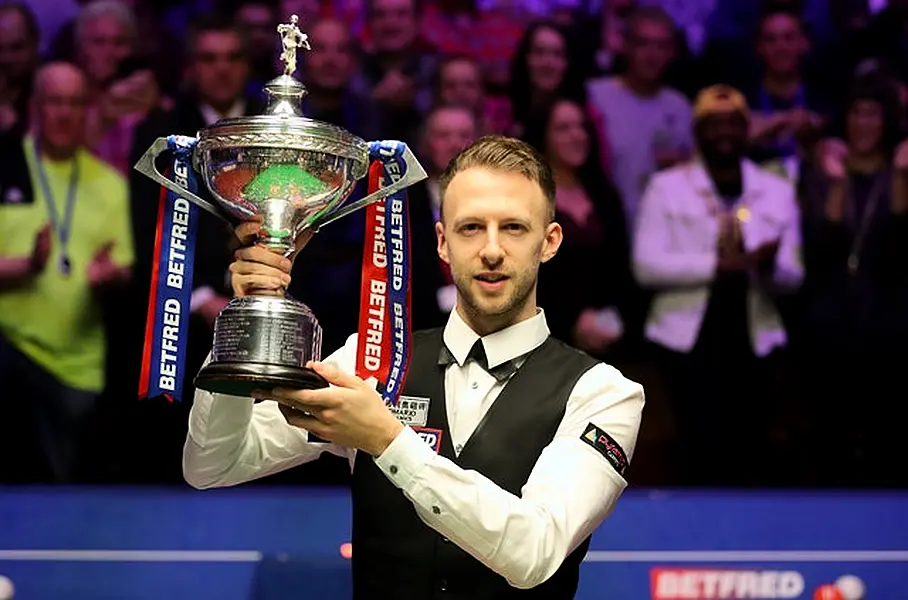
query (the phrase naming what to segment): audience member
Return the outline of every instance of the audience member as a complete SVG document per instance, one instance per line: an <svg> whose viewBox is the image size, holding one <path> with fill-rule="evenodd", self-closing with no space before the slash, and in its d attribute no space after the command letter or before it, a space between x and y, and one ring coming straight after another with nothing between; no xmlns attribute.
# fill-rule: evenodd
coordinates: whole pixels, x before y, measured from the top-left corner
<svg viewBox="0 0 908 600"><path fill-rule="evenodd" d="M159 86L149 65L138 60L135 50L137 27L135 16L129 8L116 0L96 0L83 7L75 21L75 61L84 71L88 79L90 103L86 119L86 143L93 152L125 175L132 166L129 161L134 129L161 100Z"/></svg>
<svg viewBox="0 0 908 600"><path fill-rule="evenodd" d="M370 34L370 47L362 59L361 74L373 100L379 104L383 113L382 120L386 127L381 136L400 140L413 144L417 137L420 124L423 116L430 106L432 93L431 87L437 63L436 51L420 36L419 23L420 12L417 0L366 0L368 30Z"/></svg>
<svg viewBox="0 0 908 600"><path fill-rule="evenodd" d="M888 467L889 461L904 454L897 429L905 416L905 408L890 393L899 386L899 370L908 355L908 317L905 301L906 246L908 215L908 145L901 144L898 101L893 84L873 76L858 80L848 94L844 139L826 143L817 167L804 187L804 239L807 274L804 297L804 381L812 427L809 445L812 462L820 469L823 480L844 484L857 478L875 486L908 482L899 472ZM877 411L851 411L855 396L877 397ZM834 442L831 431L848 431L851 442L843 449Z"/></svg>
<svg viewBox="0 0 908 600"><path fill-rule="evenodd" d="M441 105L436 107L427 115L419 149L429 176L427 180L410 188L411 210L430 211L430 220L433 224L440 221L440 193L438 179L455 155L479 137L479 128L475 113L464 107L456 105ZM442 326L447 320L447 316L454 307L456 292L448 265L438 258L437 253L426 250L425 254L414 259L425 265L422 271L425 281L413 281L414 289L426 290L421 294L435 300L425 307L426 318L421 320L427 327ZM421 231L417 235L430 237L421 245L427 249L434 245L434 229Z"/></svg>
<svg viewBox="0 0 908 600"><path fill-rule="evenodd" d="M133 16L131 20L135 30L132 42L133 63L151 70L165 94L173 94L180 86L180 70L172 68L181 61L180 43L181 35L166 26L170 20L167 18L173 4L178 4L177 0L116 0ZM68 21L56 34L50 37L51 46L48 53L49 59L75 62L79 53L76 35L78 17L90 4L95 4L97 0L75 0L75 4L80 7L76 17Z"/></svg>
<svg viewBox="0 0 908 600"><path fill-rule="evenodd" d="M589 78L616 74L625 68L626 48L626 34L628 17L634 10L637 4L637 0L612 0L604 4L598 20L590 22L596 26L583 42L590 47L591 51L587 53L590 59L590 63L585 72Z"/></svg>
<svg viewBox="0 0 908 600"><path fill-rule="evenodd" d="M9 402L3 402L3 443L14 443L9 456L18 458L1 462L3 471L26 463L36 453L41 459L39 477L70 484L77 476L88 420L105 385L106 336L100 314L105 290L130 279L133 253L127 185L123 177L93 156L84 145L89 90L86 76L72 65L53 63L42 67L36 74L31 103L33 134L4 148L0 216L0 378Z"/></svg>
<svg viewBox="0 0 908 600"><path fill-rule="evenodd" d="M780 161L782 174L796 180L801 170L800 160L805 154L805 144L817 138L832 111L825 103L819 91L806 81L802 64L810 46L800 15L785 9L776 8L767 12L760 21L757 48L763 66L760 80L748 83L747 98L755 111L751 132L751 141L754 147L750 154L757 162Z"/></svg>
<svg viewBox="0 0 908 600"><path fill-rule="evenodd" d="M246 92L250 95L257 95L265 84L274 77L278 68L277 57L278 40L275 35L276 29L282 19L273 3L266 0L232 0L234 4L232 8L234 18L244 29L247 36L250 68L249 88ZM306 29L312 29L307 21Z"/></svg>
<svg viewBox="0 0 908 600"><path fill-rule="evenodd" d="M748 108L742 93L725 85L706 88L698 96L694 109L698 159L654 175L642 197L631 257L638 282L657 291L646 324L646 337L665 350L665 372L680 429L684 432L680 445L687 480L709 485L726 482L755 484L772 474L767 431L775 408L771 353L786 344L786 332L773 299L778 292L796 289L803 277L798 212L793 185L744 158L748 126Z"/></svg>
<svg viewBox="0 0 908 600"><path fill-rule="evenodd" d="M509 95L512 107L514 123L511 133L522 136L532 115L558 96L579 99L583 98L582 72L573 43L567 31L553 22L539 21L528 27L514 55L509 86Z"/></svg>
<svg viewBox="0 0 908 600"><path fill-rule="evenodd" d="M27 3L16 2L0 5L0 134L7 133L15 137L23 135L27 129L28 105L33 75L39 63L40 33L35 15L29 8Z"/></svg>
<svg viewBox="0 0 908 600"><path fill-rule="evenodd" d="M536 147L552 166L556 185L555 219L563 228L565 238L557 255L542 267L538 291L540 305L545 307L553 336L596 356L615 358L614 347L623 337L626 318L632 313L633 282L629 267L629 248L624 215L618 193L603 171L596 146L595 133L582 105L573 100L563 99L553 102L530 121L526 136L527 141Z"/></svg>
<svg viewBox="0 0 908 600"><path fill-rule="evenodd" d="M657 169L670 167L689 156L693 146L690 130L690 104L681 93L664 85L663 77L675 53L674 24L669 15L656 6L638 9L628 19L625 44L627 67L622 75L591 80L587 86L591 110L600 122L601 144L609 150L611 172L622 199L629 230L633 233L640 196L651 176Z"/></svg>
<svg viewBox="0 0 908 600"><path fill-rule="evenodd" d="M382 121L385 116L368 95L356 86L353 80L358 64L352 37L343 22L335 19L322 19L313 23L308 32L311 49L302 56L302 67L307 93L303 100L303 109L307 116L340 126L367 140L379 139L388 126Z"/></svg>

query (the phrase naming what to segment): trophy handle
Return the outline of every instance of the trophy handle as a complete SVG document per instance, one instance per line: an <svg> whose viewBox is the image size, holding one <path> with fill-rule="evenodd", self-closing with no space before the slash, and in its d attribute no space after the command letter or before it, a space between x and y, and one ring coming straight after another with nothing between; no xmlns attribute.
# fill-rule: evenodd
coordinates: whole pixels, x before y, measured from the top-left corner
<svg viewBox="0 0 908 600"><path fill-rule="evenodd" d="M348 204L335 211L326 214L321 218L316 218L310 225L315 232L321 227L377 201L381 200L393 193L426 179L428 175L408 146L404 150L403 157L406 167L406 174L398 180L354 202Z"/></svg>
<svg viewBox="0 0 908 600"><path fill-rule="evenodd" d="M167 138L159 137L143 155L134 167L138 171L166 188L176 193L217 217L232 227L238 225L240 221L230 216L216 205L202 198L179 185L159 172L156 165L156 159L163 153L169 149Z"/></svg>

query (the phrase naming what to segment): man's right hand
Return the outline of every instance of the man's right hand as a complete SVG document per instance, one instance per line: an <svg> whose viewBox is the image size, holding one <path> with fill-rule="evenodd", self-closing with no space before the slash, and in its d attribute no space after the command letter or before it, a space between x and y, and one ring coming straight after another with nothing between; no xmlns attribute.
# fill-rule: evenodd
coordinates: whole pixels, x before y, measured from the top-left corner
<svg viewBox="0 0 908 600"><path fill-rule="evenodd" d="M52 241L52 228L50 224L46 224L35 236L32 251L29 258L29 274L36 275L43 271L47 263L51 251Z"/></svg>
<svg viewBox="0 0 908 600"><path fill-rule="evenodd" d="M242 297L250 295L268 295L281 296L290 282L292 260L254 243L261 228L261 221L249 221L241 224L235 230L237 236L244 246L235 252L235 261L230 265L231 283L235 297ZM296 242L296 252L304 247L313 234L308 228Z"/></svg>

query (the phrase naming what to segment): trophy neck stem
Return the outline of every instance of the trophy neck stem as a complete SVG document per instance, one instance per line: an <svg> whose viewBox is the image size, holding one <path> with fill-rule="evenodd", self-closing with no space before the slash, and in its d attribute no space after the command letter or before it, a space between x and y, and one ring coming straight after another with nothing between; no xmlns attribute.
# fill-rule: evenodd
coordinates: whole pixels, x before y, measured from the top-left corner
<svg viewBox="0 0 908 600"><path fill-rule="evenodd" d="M307 91L303 84L291 76L284 74L266 83L264 89L267 99L265 114L270 115L297 116L303 116L302 103Z"/></svg>
<svg viewBox="0 0 908 600"><path fill-rule="evenodd" d="M294 254L295 249L293 241L286 237L271 236L266 234L258 239L258 244L264 247L268 250L276 254L282 255L283 257L288 258Z"/></svg>
<svg viewBox="0 0 908 600"><path fill-rule="evenodd" d="M264 291L256 291L249 294L249 296L257 298L267 298L288 299L287 288L281 288L280 290Z"/></svg>

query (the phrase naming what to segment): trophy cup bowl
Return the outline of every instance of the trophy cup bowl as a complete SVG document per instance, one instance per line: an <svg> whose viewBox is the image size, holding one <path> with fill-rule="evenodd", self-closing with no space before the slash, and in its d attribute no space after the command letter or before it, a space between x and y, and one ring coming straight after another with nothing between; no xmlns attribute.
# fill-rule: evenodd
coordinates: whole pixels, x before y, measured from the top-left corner
<svg viewBox="0 0 908 600"><path fill-rule="evenodd" d="M306 88L289 74L295 66L295 55L282 55L288 65L286 72L264 86L269 101L264 115L223 120L198 132L192 151L192 163L214 200L207 201L158 172L156 158L169 148L168 138L159 138L136 165L138 171L234 226L254 218L262 223L257 243L288 258L295 254L295 241L308 227L317 232L318 228L423 179L428 176L408 148L402 152L407 171L403 177L354 202L347 202L357 181L367 174L370 144L341 128L302 116L301 103ZM231 300L216 319L210 360L195 377L195 387L215 393L249 398L253 390L268 391L277 387L300 389L324 387L328 384L305 364L321 358L321 328L314 314L305 304L284 295L252 295ZM293 34L305 42L305 33L288 29Z"/></svg>
<svg viewBox="0 0 908 600"><path fill-rule="evenodd" d="M303 118L278 121L264 117L249 117L222 122L200 133L194 160L195 166L217 204L236 220L261 219L261 228L257 243L287 257L293 256L297 237L346 201L358 180L367 172L368 144L338 127ZM195 385L210 392L248 397L254 389L268 390L275 387L312 388L326 385L320 376L305 366L308 361L321 359L321 328L314 314L305 304L288 297L252 295L231 300L216 320L210 361L197 375Z"/></svg>
<svg viewBox="0 0 908 600"><path fill-rule="evenodd" d="M237 222L257 218L262 219L262 233L258 242L288 257L294 250L294 242L304 229L318 224L320 219L330 214L349 197L357 181L365 175L368 162L368 143L340 128L303 117L287 120L259 116L225 120L201 131L193 158L193 163L219 207Z"/></svg>

